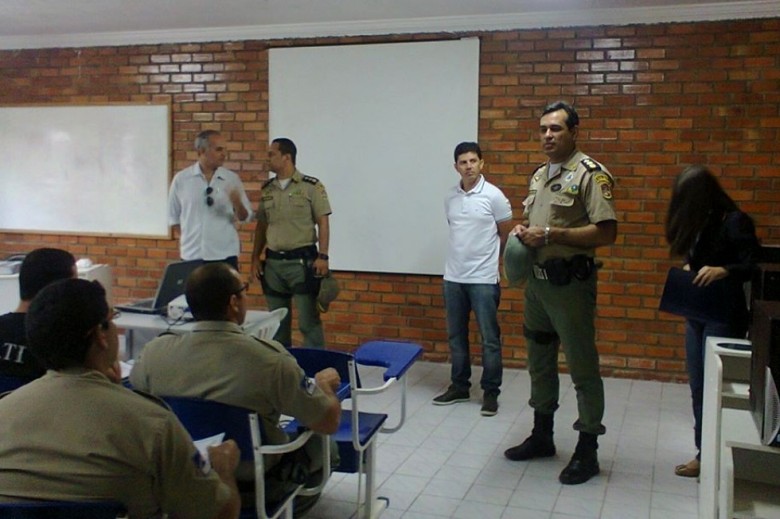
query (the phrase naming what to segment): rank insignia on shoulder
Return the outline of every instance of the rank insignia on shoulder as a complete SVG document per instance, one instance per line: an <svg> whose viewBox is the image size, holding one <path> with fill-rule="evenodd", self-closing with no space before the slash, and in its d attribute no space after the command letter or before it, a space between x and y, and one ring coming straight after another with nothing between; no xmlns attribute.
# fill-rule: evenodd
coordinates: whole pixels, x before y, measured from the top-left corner
<svg viewBox="0 0 780 519"><path fill-rule="evenodd" d="M599 171L602 169L600 165L596 162L590 158L586 158L581 160L581 162L585 167L588 172L592 172Z"/></svg>
<svg viewBox="0 0 780 519"><path fill-rule="evenodd" d="M303 175L302 179L303 181L311 184L315 184L315 185L319 183L319 179L318 178L306 175Z"/></svg>

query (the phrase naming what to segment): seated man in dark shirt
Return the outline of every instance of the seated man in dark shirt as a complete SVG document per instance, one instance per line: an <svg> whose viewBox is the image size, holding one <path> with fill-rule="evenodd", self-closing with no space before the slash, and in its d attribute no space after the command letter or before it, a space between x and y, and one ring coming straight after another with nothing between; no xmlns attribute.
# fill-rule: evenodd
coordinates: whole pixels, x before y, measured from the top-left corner
<svg viewBox="0 0 780 519"><path fill-rule="evenodd" d="M38 359L28 350L24 325L25 315L32 300L42 288L58 280L77 277L77 270L74 256L65 250L50 248L40 248L28 253L22 263L19 274L19 288L21 301L15 311L0 316L0 375L31 379L42 376L46 370Z"/></svg>

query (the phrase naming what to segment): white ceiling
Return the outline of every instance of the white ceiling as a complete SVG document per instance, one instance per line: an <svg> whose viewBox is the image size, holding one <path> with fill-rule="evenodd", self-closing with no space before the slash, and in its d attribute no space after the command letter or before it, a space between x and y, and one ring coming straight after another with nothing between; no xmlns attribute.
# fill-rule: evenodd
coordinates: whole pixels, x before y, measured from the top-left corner
<svg viewBox="0 0 780 519"><path fill-rule="evenodd" d="M773 17L780 16L780 0L727 1L723 0L342 0L0 0L0 49L92 46L204 41L220 41L356 35L475 31L638 23L674 22Z"/></svg>

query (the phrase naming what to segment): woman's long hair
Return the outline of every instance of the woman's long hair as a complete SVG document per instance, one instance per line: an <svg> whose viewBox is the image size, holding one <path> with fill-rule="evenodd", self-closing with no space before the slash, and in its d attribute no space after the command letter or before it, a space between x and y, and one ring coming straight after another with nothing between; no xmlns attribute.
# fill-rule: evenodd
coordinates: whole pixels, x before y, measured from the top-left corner
<svg viewBox="0 0 780 519"><path fill-rule="evenodd" d="M665 237L670 246L670 253L675 256L686 256L694 244L699 234L713 218L720 220L725 213L737 210L736 204L721 187L717 179L706 167L699 165L694 165L686 168L676 179L672 191L672 195L667 214L665 229Z"/></svg>

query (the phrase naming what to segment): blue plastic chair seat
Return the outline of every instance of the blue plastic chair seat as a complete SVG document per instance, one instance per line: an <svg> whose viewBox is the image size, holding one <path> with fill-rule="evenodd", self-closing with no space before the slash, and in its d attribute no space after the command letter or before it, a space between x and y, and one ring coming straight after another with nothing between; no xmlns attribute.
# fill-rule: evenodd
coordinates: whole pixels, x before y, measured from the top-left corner
<svg viewBox="0 0 780 519"><path fill-rule="evenodd" d="M113 502L80 502L58 501L47 501L43 502L7 503L0 504L0 516L4 519L113 519L126 513L126 509L121 503Z"/></svg>

